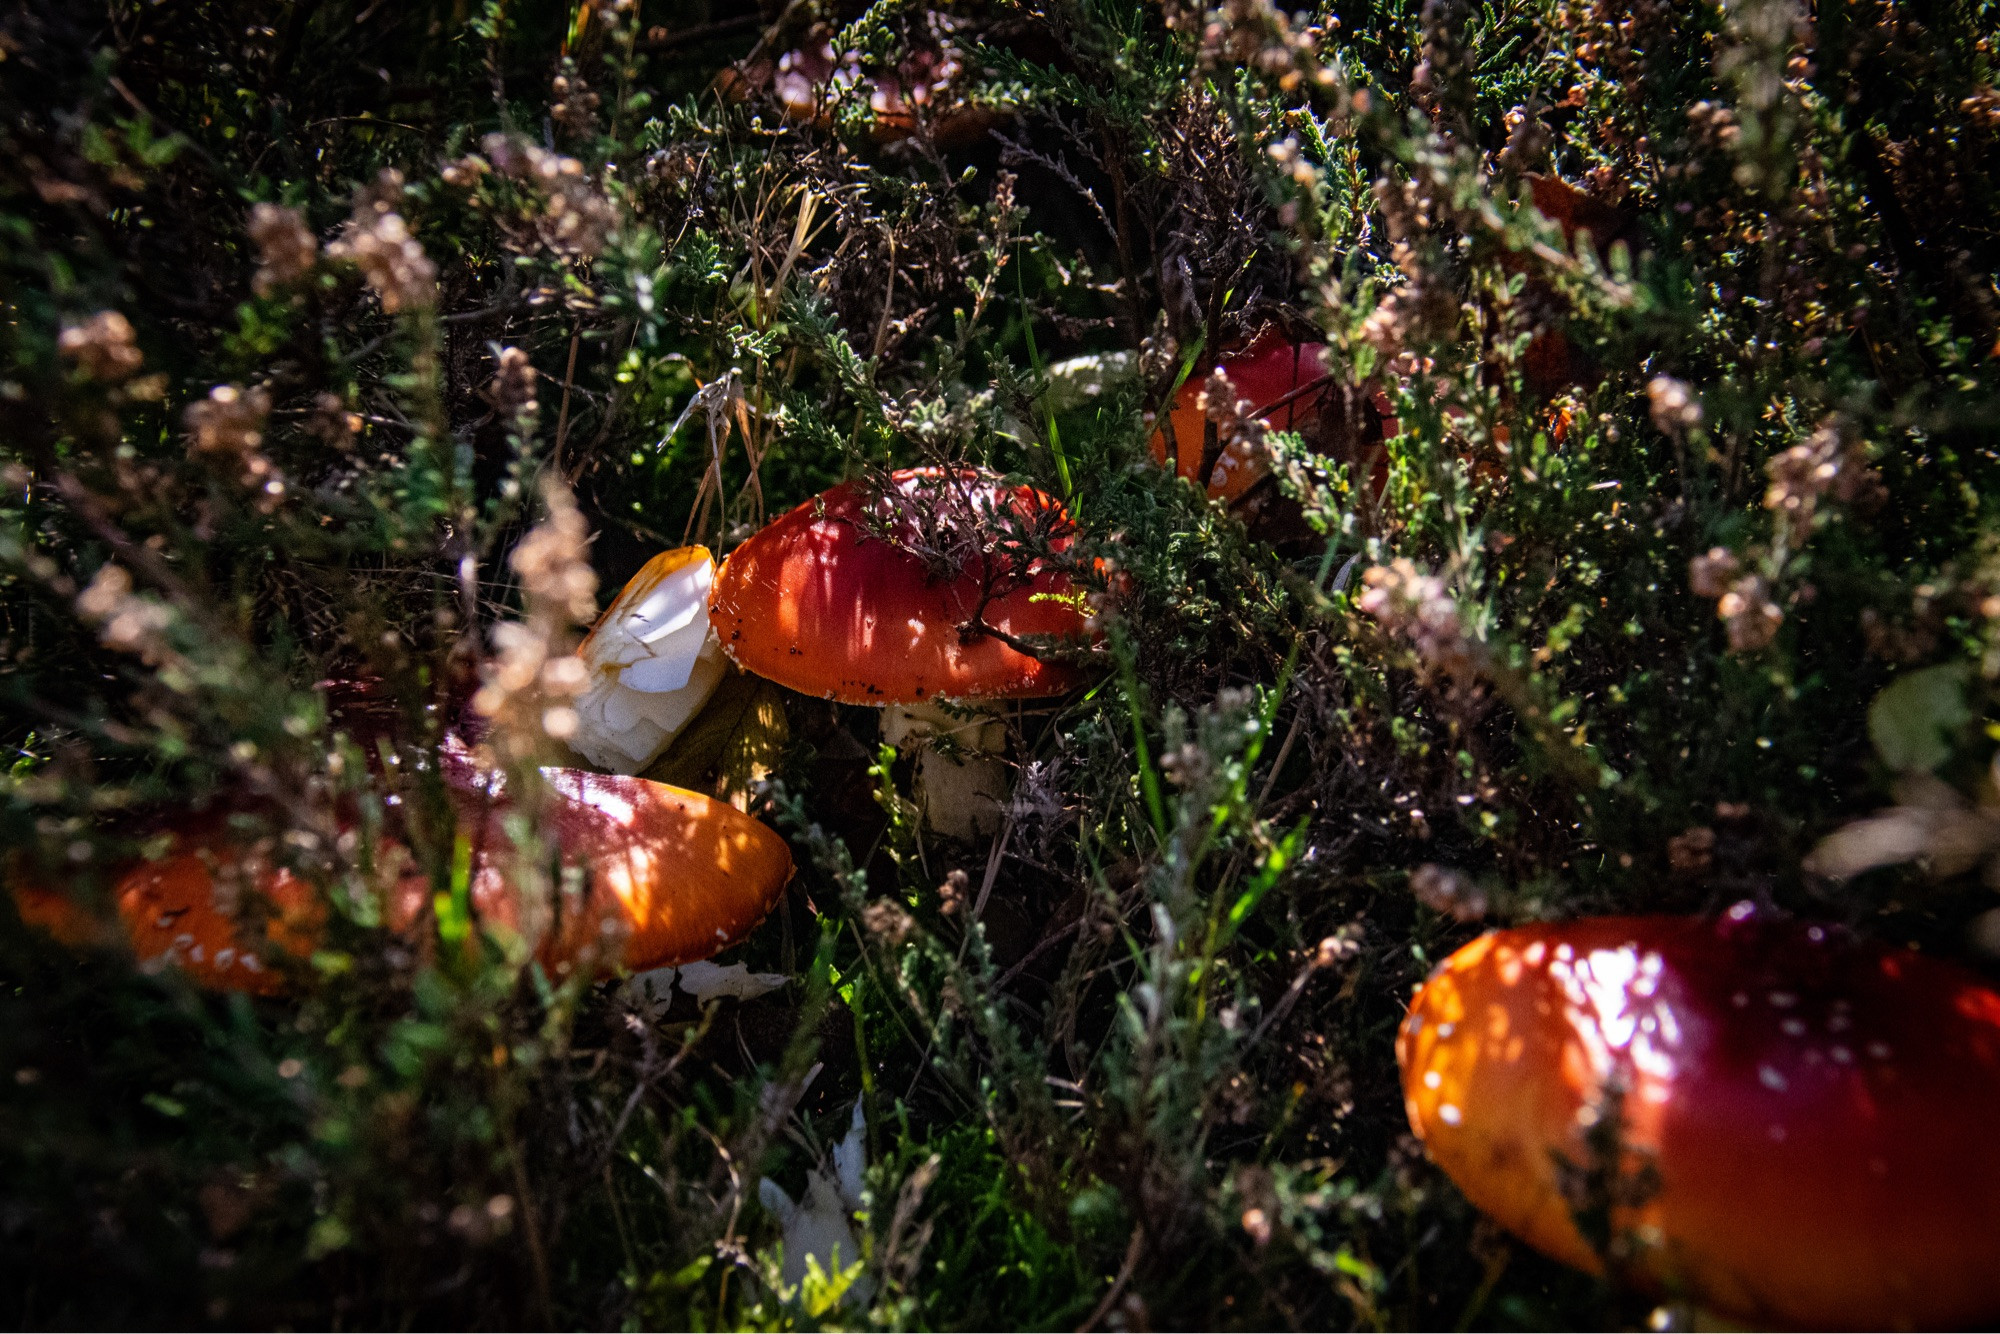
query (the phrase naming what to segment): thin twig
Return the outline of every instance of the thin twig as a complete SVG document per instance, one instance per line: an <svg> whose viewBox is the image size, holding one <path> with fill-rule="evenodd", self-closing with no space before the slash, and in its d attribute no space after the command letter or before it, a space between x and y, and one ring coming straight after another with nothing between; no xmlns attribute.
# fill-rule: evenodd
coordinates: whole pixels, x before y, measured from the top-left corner
<svg viewBox="0 0 2000 1334"><path fill-rule="evenodd" d="M1260 810L1268 799L1300 733L1305 714L1300 710L1295 715L1258 797L1254 810Z"/></svg>
<svg viewBox="0 0 2000 1334"><path fill-rule="evenodd" d="M650 35L635 42L637 49L649 52L662 52L756 28L762 24L761 15L753 13L734 18L714 21L679 31L668 31L656 38Z"/></svg>
<svg viewBox="0 0 2000 1334"><path fill-rule="evenodd" d="M567 433L570 402L580 341L580 327L573 331L569 349L566 373L563 384L552 465L559 475L563 475L562 459Z"/></svg>
<svg viewBox="0 0 2000 1334"><path fill-rule="evenodd" d="M509 1144L520 1210L534 1272L537 1299L545 1329L557 1328L553 1312L549 1274L538 1221L529 1187L524 1160L519 1146L510 1134Z"/></svg>
<svg viewBox="0 0 2000 1334"><path fill-rule="evenodd" d="M1120 1269L1109 1290L1088 1318L1078 1328L1078 1334L1094 1329L1109 1313L1128 1285L1144 1247L1145 1235L1143 1225L1136 1224Z"/></svg>

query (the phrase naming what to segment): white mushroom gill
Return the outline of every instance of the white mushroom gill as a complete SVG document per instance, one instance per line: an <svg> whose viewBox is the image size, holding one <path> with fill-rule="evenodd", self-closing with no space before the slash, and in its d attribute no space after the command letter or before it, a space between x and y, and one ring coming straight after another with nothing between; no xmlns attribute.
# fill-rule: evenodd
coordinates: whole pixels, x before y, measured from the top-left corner
<svg viewBox="0 0 2000 1334"><path fill-rule="evenodd" d="M715 567L706 548L686 546L655 556L626 586L578 651L589 671L589 683L576 704L579 725L569 744L594 766L616 773L637 774L659 755L707 701L726 670L726 659L706 614Z"/></svg>

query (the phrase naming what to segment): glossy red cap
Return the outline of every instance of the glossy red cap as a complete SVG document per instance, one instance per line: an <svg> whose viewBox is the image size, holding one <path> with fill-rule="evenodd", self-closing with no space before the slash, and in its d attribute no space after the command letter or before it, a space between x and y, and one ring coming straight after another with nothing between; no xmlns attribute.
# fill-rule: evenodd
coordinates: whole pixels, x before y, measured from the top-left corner
<svg viewBox="0 0 2000 1334"><path fill-rule="evenodd" d="M1604 1260L1578 1229L1572 1207L1593 1201L1565 1192L1559 1162L1608 1170L1612 1254L1621 1277L1661 1293L1684 1295L1749 1323L1829 1328L1965 1327L2000 1315L2000 1035L2000 995L1967 970L1908 951L1854 940L1836 927L1756 920L1745 905L1718 921L1669 917L1592 919L1489 933L1448 958L1414 1000L1396 1045L1411 1126L1470 1200L1540 1251L1595 1273Z"/></svg>
<svg viewBox="0 0 2000 1334"><path fill-rule="evenodd" d="M599 971L640 970L704 960L747 936L773 909L794 871L789 846L774 831L726 802L647 779L552 767L541 772L551 790L546 826L558 845L562 865L584 872L574 894L565 900L555 930L540 941L537 952L552 969L587 961ZM471 896L483 919L521 930L521 915L505 872L513 851L504 829L507 801L494 800L479 831Z"/></svg>
<svg viewBox="0 0 2000 1334"><path fill-rule="evenodd" d="M471 900L482 921L532 933L538 956L554 971L581 964L594 971L639 970L705 959L750 934L777 902L794 869L789 848L777 834L724 801L647 780L575 769L543 770L551 791L545 827L563 866L583 871L561 913L527 924L508 872L515 851L504 826L510 802L478 786L463 756L447 755L447 774L462 820L474 837ZM120 928L142 967L176 966L205 988L274 996L284 991L284 977L273 962L280 953L304 959L319 945L326 921L326 906L310 885L214 828L178 834L167 856L126 869L113 888ZM118 936L57 890L25 882L16 872L11 887L21 918L75 947L112 944ZM434 885L407 864L407 849L387 839L379 855L404 861L405 871L389 895L386 918L392 931L408 932L420 921ZM270 913L260 942L244 943L230 897L251 892L263 895Z"/></svg>
<svg viewBox="0 0 2000 1334"><path fill-rule="evenodd" d="M890 497L873 502L858 483L841 484L778 518L732 552L716 577L710 616L723 647L744 669L803 693L855 704L880 705L934 700L1051 696L1071 687L1076 674L1063 664L1038 659L1006 641L1036 637L1081 643L1088 631L1068 577L1035 563L1016 569L1006 554L981 550L1003 523L1064 522L1060 504L1030 487L1004 487L983 473L910 470L892 474ZM938 530L925 538L911 516L914 507L942 515ZM912 548L963 548L967 555L929 563ZM999 635L964 629L976 614Z"/></svg>

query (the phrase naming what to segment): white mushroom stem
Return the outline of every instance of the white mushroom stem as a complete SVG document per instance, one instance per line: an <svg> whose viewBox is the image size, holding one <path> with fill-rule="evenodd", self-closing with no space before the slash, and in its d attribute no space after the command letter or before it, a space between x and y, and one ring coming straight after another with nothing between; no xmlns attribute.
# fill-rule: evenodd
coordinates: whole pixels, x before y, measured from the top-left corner
<svg viewBox="0 0 2000 1334"><path fill-rule="evenodd" d="M940 833L965 840L996 833L1011 789L1005 765L999 757L1007 739L1004 725L997 719L976 710L954 714L935 704L886 705L882 720L883 741L904 751L917 750L914 798L927 823Z"/></svg>

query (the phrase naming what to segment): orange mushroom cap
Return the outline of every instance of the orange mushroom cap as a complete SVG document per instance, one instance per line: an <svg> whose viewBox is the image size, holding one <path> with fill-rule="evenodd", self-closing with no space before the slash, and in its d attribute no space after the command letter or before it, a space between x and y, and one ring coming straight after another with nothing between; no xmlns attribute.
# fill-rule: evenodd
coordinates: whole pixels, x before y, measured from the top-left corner
<svg viewBox="0 0 2000 1334"><path fill-rule="evenodd" d="M1317 397L1308 387L1325 373L1322 343L1294 344L1271 332L1236 354L1225 356L1218 366L1234 385L1237 397L1269 412L1261 418L1272 429L1293 430L1302 428L1317 412ZM1206 435L1206 415L1199 403L1208 376L1196 373L1182 384L1170 414L1177 475L1194 481L1200 468ZM1262 460L1250 457L1237 448L1227 448L1218 460L1206 487L1210 496L1228 503L1244 493L1269 471ZM1154 459L1164 466L1167 461L1167 434L1159 429L1149 442Z"/></svg>
<svg viewBox="0 0 2000 1334"><path fill-rule="evenodd" d="M941 149L962 148L979 140L1001 120L991 109L968 102L952 88L963 67L949 50L913 50L893 71L879 72L870 79L870 105L875 115L874 136L878 142L892 143L916 134L920 126L919 108L929 107L932 111L929 125L933 139Z"/></svg>
<svg viewBox="0 0 2000 1334"><path fill-rule="evenodd" d="M586 960L637 971L706 959L748 935L774 907L794 871L789 846L774 831L724 801L646 779L564 768L542 770L551 791L547 825L566 867L582 867L586 878L578 900L565 901L557 929L537 950L546 964L556 968ZM520 917L503 865L511 847L502 826L507 804L503 795L488 807L478 842L471 896L482 917L519 929ZM469 789L461 789L461 801L475 799Z"/></svg>
<svg viewBox="0 0 2000 1334"><path fill-rule="evenodd" d="M1605 918L1490 932L1447 959L1415 998L1396 1044L1410 1123L1435 1160L1473 1202L1534 1247L1579 1268L1599 1273L1604 1260L1578 1230L1562 1166L1616 1168L1621 1187L1603 1190L1615 1267L1639 1286L1687 1296L1746 1321L1828 1328L1964 1327L2000 1315L2000 1142L1992 1123L2000 1098L2000 995L1964 969L1907 951L1854 940L1838 928L1760 920L1743 904L1718 921L1669 917ZM1618 1133L1610 1152L1591 1125Z"/></svg>
<svg viewBox="0 0 2000 1334"><path fill-rule="evenodd" d="M1032 636L1081 641L1088 631L1067 576L1033 561L1022 567L979 541L1008 515L1025 527L1044 521L1067 525L1059 503L1028 486L1005 488L984 473L922 470L893 473L891 494L870 514L871 497L855 482L837 486L770 523L729 555L715 581L710 617L726 651L745 669L803 693L855 704L881 705L929 700L1046 696L1068 689L1076 674L1061 664L1041 660L1006 642ZM953 572L938 578L913 547L927 544L903 500L924 507L941 498L945 544L974 548ZM1069 539L1058 535L1051 546L1061 550Z"/></svg>
<svg viewBox="0 0 2000 1334"><path fill-rule="evenodd" d="M26 871L25 858L15 855L8 863L8 887L16 912L23 924L40 929L62 945L79 950L109 945L117 940L117 932L102 919L86 909L72 896L36 880Z"/></svg>
<svg viewBox="0 0 2000 1334"><path fill-rule="evenodd" d="M113 888L113 898L124 937L143 968L177 967L208 989L274 995L283 990L283 977L273 964L279 954L305 958L315 948L325 921L325 908L309 885L263 856L234 843L218 825L200 825L176 835L164 858L137 863L122 873ZM112 943L118 933L95 921L69 897L51 889L16 884L15 898L24 920L46 927L58 940L77 947ZM246 894L262 895L268 913L262 941L246 943L239 935L235 899Z"/></svg>

